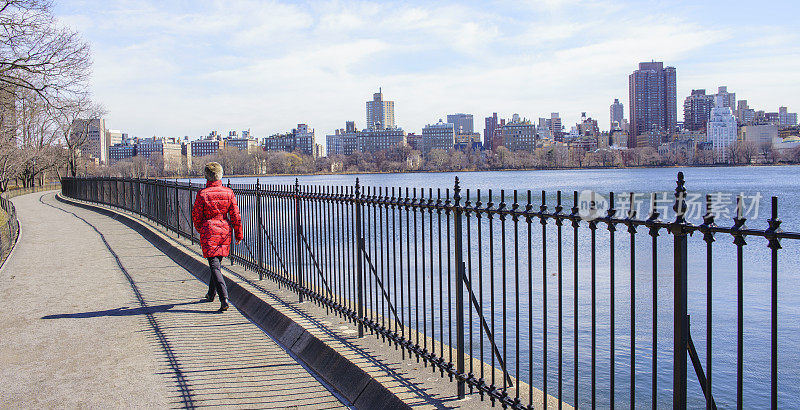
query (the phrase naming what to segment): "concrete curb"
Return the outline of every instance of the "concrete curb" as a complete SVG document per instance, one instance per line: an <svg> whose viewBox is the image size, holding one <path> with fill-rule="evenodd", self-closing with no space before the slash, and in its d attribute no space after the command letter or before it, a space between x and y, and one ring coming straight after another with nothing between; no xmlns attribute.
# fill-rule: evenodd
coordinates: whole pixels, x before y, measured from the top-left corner
<svg viewBox="0 0 800 410"><path fill-rule="evenodd" d="M238 310L291 352L309 369L328 384L357 409L406 409L411 408L357 365L265 301L225 275L230 300ZM69 199L57 193L56 198L61 202L91 210L110 217L124 224L140 234L158 249L204 283L208 283L210 272L206 261L197 256L187 253L171 243L160 234L135 218L110 209Z"/></svg>

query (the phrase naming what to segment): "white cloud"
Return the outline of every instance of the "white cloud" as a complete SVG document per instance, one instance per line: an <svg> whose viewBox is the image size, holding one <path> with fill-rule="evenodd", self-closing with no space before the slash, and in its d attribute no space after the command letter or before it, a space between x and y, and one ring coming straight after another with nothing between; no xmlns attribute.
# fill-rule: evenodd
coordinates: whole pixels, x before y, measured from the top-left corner
<svg viewBox="0 0 800 410"><path fill-rule="evenodd" d="M251 128L258 137L287 129L299 122L308 122L322 136L354 119L363 126L364 103L380 85L388 98L395 100L398 124L413 132L451 112L473 112L476 128L482 129L483 117L496 111L505 117L515 113L534 118L559 110L566 125L575 122L583 110L607 125L608 106L615 97L627 102L627 76L639 62L657 59L678 67L679 101L692 88L710 88L723 81L741 97L764 105L792 104L799 87L796 79L800 61L794 29L709 25L704 18L605 1L545 0L517 3L464 5L455 3L416 4L337 0L303 3L245 0L199 2L190 4L119 0L110 2L102 9L82 7L64 11L62 21L80 30L92 42L95 56L94 94L110 109L110 124L136 135L200 135L212 130Z"/></svg>

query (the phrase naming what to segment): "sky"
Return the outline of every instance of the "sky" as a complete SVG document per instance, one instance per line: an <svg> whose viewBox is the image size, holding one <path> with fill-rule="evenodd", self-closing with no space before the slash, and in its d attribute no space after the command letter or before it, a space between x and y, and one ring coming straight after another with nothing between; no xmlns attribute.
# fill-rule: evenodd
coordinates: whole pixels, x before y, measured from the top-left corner
<svg viewBox="0 0 800 410"><path fill-rule="evenodd" d="M357 128L365 127L365 103L381 86L385 99L395 101L396 124L413 133L453 113L473 113L476 132L483 132L484 118L494 112L507 119L515 113L534 120L558 111L567 130L579 120L582 112L598 120L601 130L609 127L609 105L619 97L628 119L628 75L643 61L660 61L677 68L678 118L682 120L682 102L692 89L704 88L711 93L723 84L754 108L771 112L788 105L790 113L800 111L800 3L795 0L729 1L571 0L484 1L397 1L118 0L55 0L54 9L60 23L76 30L90 43L94 60L91 86L95 99L107 108L106 126L140 137L158 136L199 137L212 131L249 130L258 138L290 130L301 122L315 128L318 139L355 119Z"/></svg>

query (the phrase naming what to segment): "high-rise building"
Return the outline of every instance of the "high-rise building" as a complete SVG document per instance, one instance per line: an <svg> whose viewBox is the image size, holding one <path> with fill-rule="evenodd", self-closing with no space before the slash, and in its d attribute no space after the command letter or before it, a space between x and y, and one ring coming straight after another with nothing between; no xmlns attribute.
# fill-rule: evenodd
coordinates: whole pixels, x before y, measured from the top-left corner
<svg viewBox="0 0 800 410"><path fill-rule="evenodd" d="M610 107L610 124L616 123L621 124L624 118L624 108L623 104L619 102L619 100L615 98L613 102Z"/></svg>
<svg viewBox="0 0 800 410"><path fill-rule="evenodd" d="M737 103L737 107L734 113L738 123L744 125L752 124L755 120L755 110L748 107L747 100L739 100Z"/></svg>
<svg viewBox="0 0 800 410"><path fill-rule="evenodd" d="M630 127L630 134L629 143L637 141L637 136L653 131L671 132L677 127L676 72L674 67L664 67L662 62L641 62L638 69L629 75Z"/></svg>
<svg viewBox="0 0 800 410"><path fill-rule="evenodd" d="M216 154L222 146L222 138L216 131L212 131L208 136L190 142L190 150L192 158L199 158L210 155Z"/></svg>
<svg viewBox="0 0 800 410"><path fill-rule="evenodd" d="M314 146L314 150L313 154L314 158L322 158L327 156L326 146L322 144L315 143Z"/></svg>
<svg viewBox="0 0 800 410"><path fill-rule="evenodd" d="M184 136L184 138L181 142L181 151L182 169L188 170L192 169L192 161L191 148L191 144L188 138L188 136Z"/></svg>
<svg viewBox="0 0 800 410"><path fill-rule="evenodd" d="M163 162L163 166L165 171L175 172L179 171L182 163L182 148L181 143L174 138L154 137L139 139L135 146L135 152L136 156L146 158L152 158L158 155Z"/></svg>
<svg viewBox="0 0 800 410"><path fill-rule="evenodd" d="M102 119L77 119L73 121L70 132L74 135L79 134L85 137L86 142L82 150L84 155L88 156L91 159L95 159L102 164L108 164L108 152L109 142L106 135L105 121Z"/></svg>
<svg viewBox="0 0 800 410"><path fill-rule="evenodd" d="M777 125L779 125L780 121L780 113L778 112L768 112L764 113L765 123Z"/></svg>
<svg viewBox="0 0 800 410"><path fill-rule="evenodd" d="M456 134L472 134L474 131L473 118L473 114L456 113L458 114L451 114L447 115L447 123L453 124L455 129Z"/></svg>
<svg viewBox="0 0 800 410"><path fill-rule="evenodd" d="M294 134L290 132L286 133L279 133L266 137L262 140L263 150L269 152L291 152L295 150L296 144L296 140Z"/></svg>
<svg viewBox="0 0 800 410"><path fill-rule="evenodd" d="M463 150L470 149L480 149L481 145L481 134L474 132L470 134L462 133L457 133L455 137L455 148Z"/></svg>
<svg viewBox="0 0 800 410"><path fill-rule="evenodd" d="M109 164L113 164L121 160L132 158L136 155L135 145L129 144L123 144L122 143L109 147Z"/></svg>
<svg viewBox="0 0 800 410"><path fill-rule="evenodd" d="M111 156L111 148L115 146L120 145L128 139L128 135L118 130L106 130L106 145L108 152L106 156L108 160L109 164L115 162Z"/></svg>
<svg viewBox="0 0 800 410"><path fill-rule="evenodd" d="M106 133L109 145L109 147L122 143L125 134L118 130L108 130Z"/></svg>
<svg viewBox="0 0 800 410"><path fill-rule="evenodd" d="M434 149L449 150L453 149L455 142L455 127L453 123L445 123L440 119L438 123L426 125L422 130L422 144L418 149L424 153L426 153Z"/></svg>
<svg viewBox="0 0 800 410"><path fill-rule="evenodd" d="M240 138L237 134L233 136L230 136L224 140L224 145L227 147L231 147L250 152L254 152L258 147L258 140L254 138L245 137L243 134Z"/></svg>
<svg viewBox="0 0 800 410"><path fill-rule="evenodd" d="M406 144L406 132L401 128L394 128L388 129L368 129L358 133L357 138L358 148L360 152L373 152L382 151L401 146Z"/></svg>
<svg viewBox="0 0 800 410"><path fill-rule="evenodd" d="M409 146L414 150L421 151L423 148L423 138L421 134L411 133L406 134L406 141Z"/></svg>
<svg viewBox="0 0 800 410"><path fill-rule="evenodd" d="M503 125L501 129L502 143L507 149L514 151L526 151L533 152L536 146L536 126L526 119L520 119L517 114L512 120Z"/></svg>
<svg viewBox="0 0 800 410"><path fill-rule="evenodd" d="M591 117L587 117L585 112L582 112L581 121L578 125L577 123L579 134L581 136L585 136L598 137L600 134L598 125L597 120L592 119Z"/></svg>
<svg viewBox="0 0 800 410"><path fill-rule="evenodd" d="M291 133L277 134L264 138L263 143L265 151L278 152L278 151L295 152L304 155L314 156L315 144L315 140L314 129L308 128L307 124L298 124L297 128L293 129Z"/></svg>
<svg viewBox="0 0 800 410"><path fill-rule="evenodd" d="M707 124L707 140L712 143L716 163L722 163L727 162L730 156L729 149L736 141L738 132L736 120L730 108L723 106L724 102L722 96L716 96L715 101L715 106L712 110L710 118Z"/></svg>
<svg viewBox="0 0 800 410"><path fill-rule="evenodd" d="M394 101L385 101L381 90L379 87L379 92L373 94L373 101L366 101L366 123L367 129L371 130L392 129L396 127L395 123L394 108Z"/></svg>
<svg viewBox="0 0 800 410"><path fill-rule="evenodd" d="M627 131L623 130L619 124L613 124L610 133L610 145L619 148L624 148L628 146L628 135Z"/></svg>
<svg viewBox="0 0 800 410"><path fill-rule="evenodd" d="M499 122L497 113L496 112L490 117L485 117L484 140L484 149L495 149L493 144L494 140L494 134Z"/></svg>
<svg viewBox="0 0 800 410"><path fill-rule="evenodd" d="M357 132L354 121L347 121L345 129L337 129L334 134L326 136L326 149L327 155L350 155L358 149L357 136Z"/></svg>
<svg viewBox="0 0 800 410"><path fill-rule="evenodd" d="M758 110L753 112L753 124L767 124L766 112L763 110Z"/></svg>
<svg viewBox="0 0 800 410"><path fill-rule="evenodd" d="M692 90L690 96L686 97L684 104L684 128L692 131L705 130L712 110L714 106L714 97L710 95L706 95L705 89Z"/></svg>
<svg viewBox="0 0 800 410"><path fill-rule="evenodd" d="M496 149L504 144L504 140L502 134L502 130L506 123L506 119L500 119L493 132L492 141L492 150Z"/></svg>
<svg viewBox="0 0 800 410"><path fill-rule="evenodd" d="M291 130L295 137L295 150L305 155L309 155L313 156L314 152L314 148L316 143L315 138L315 133L313 128L309 128L307 124L298 124L296 129Z"/></svg>
<svg viewBox="0 0 800 410"><path fill-rule="evenodd" d="M561 120L558 112L552 112L550 119L547 120L547 125L550 131L551 137L556 141L562 141L564 133Z"/></svg>
<svg viewBox="0 0 800 410"><path fill-rule="evenodd" d="M778 118L778 125L783 126L792 126L797 125L798 120L797 119L797 113L789 113L787 107L779 107Z"/></svg>
<svg viewBox="0 0 800 410"><path fill-rule="evenodd" d="M713 97L721 97L723 106L731 109L732 111L736 109L736 94L728 92L727 86L718 86L718 93Z"/></svg>
<svg viewBox="0 0 800 410"><path fill-rule="evenodd" d="M550 139L551 137L550 130L548 124L548 119L542 117L538 118L537 132L538 138L545 139Z"/></svg>

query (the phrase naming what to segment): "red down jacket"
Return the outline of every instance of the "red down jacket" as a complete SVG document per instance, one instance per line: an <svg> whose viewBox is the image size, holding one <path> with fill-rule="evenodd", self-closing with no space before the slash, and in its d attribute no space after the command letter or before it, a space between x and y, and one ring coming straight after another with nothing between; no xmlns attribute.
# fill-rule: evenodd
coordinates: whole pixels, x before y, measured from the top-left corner
<svg viewBox="0 0 800 410"><path fill-rule="evenodd" d="M195 229L199 232L203 256L207 258L219 256L228 256L230 251L231 235L231 225L235 232L237 240L243 240L243 233L239 209L233 191L229 188L222 186L222 181L213 181L207 183L206 187L197 194L192 213L192 218Z"/></svg>

